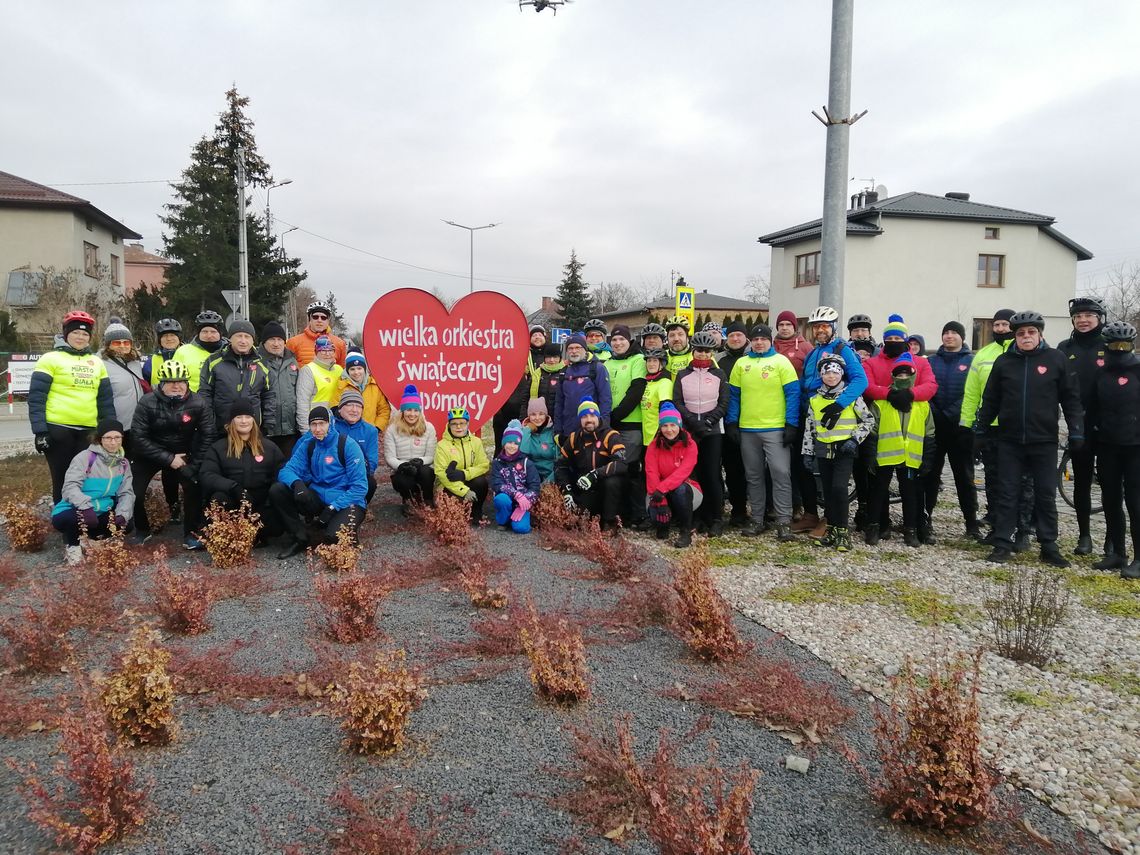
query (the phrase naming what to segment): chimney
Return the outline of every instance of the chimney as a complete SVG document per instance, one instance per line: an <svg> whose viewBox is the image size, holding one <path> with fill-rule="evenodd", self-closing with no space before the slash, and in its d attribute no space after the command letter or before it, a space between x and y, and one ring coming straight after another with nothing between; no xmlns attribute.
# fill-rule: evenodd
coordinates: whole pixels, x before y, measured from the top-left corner
<svg viewBox="0 0 1140 855"><path fill-rule="evenodd" d="M873 190L869 190L865 192L866 205L869 206L875 204L878 200L879 196L877 191Z"/></svg>
<svg viewBox="0 0 1140 855"><path fill-rule="evenodd" d="M970 201L970 194L967 192L947 192L944 198L963 201Z"/></svg>

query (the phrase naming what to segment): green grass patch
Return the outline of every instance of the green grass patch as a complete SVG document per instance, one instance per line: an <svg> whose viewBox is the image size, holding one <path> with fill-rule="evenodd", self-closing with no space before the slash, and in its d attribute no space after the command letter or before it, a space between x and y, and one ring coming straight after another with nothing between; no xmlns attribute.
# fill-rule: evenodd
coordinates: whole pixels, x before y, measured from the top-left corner
<svg viewBox="0 0 1140 855"><path fill-rule="evenodd" d="M710 557L712 565L719 567L764 564L779 566L792 565L813 565L832 552L815 547L809 542L795 542L781 543L766 536L758 538L724 537L710 540Z"/></svg>
<svg viewBox="0 0 1140 855"><path fill-rule="evenodd" d="M1066 573L1069 587L1085 606L1110 616L1134 619L1140 619L1140 584L1101 572L1087 573Z"/></svg>
<svg viewBox="0 0 1140 855"><path fill-rule="evenodd" d="M1074 672L1069 676L1105 687L1115 693L1123 695L1140 696L1140 675L1135 673L1111 670L1101 672L1089 673Z"/></svg>
<svg viewBox="0 0 1140 855"><path fill-rule="evenodd" d="M913 584L907 580L894 580L887 582L865 582L811 573L790 585L773 588L767 594L768 599L800 605L819 603L878 604L899 609L919 624L930 625L946 622L961 623L966 616L966 612L952 601L934 590Z"/></svg>
<svg viewBox="0 0 1140 855"><path fill-rule="evenodd" d="M971 571L971 575L999 584L1004 584L1013 578L1013 571L1007 568L997 567L980 570Z"/></svg>
<svg viewBox="0 0 1140 855"><path fill-rule="evenodd" d="M1072 699L1070 696L1060 696L1046 690L1035 693L1025 690L1016 689L1005 692L1005 698L1011 702L1036 708L1051 708Z"/></svg>
<svg viewBox="0 0 1140 855"><path fill-rule="evenodd" d="M50 474L44 457L35 453L27 453L4 458L0 463L0 495L9 496L15 493L22 493L30 489L36 498L51 494L51 483Z"/></svg>

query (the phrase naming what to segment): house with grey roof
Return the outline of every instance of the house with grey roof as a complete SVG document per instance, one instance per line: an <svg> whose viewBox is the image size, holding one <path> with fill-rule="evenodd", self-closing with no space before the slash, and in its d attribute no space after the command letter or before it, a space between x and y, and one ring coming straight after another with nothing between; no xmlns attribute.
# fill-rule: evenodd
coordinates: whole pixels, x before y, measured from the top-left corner
<svg viewBox="0 0 1140 855"><path fill-rule="evenodd" d="M912 192L880 199L872 190L854 196L847 214L845 276L842 305L836 307L844 320L854 313L866 313L874 319L876 334L892 312L903 315L910 332L924 335L931 350L938 346L942 326L951 319L964 323L973 348L989 341L989 320L999 308L1035 309L1047 317L1046 338L1056 342L1070 333L1067 302L1076 292L1076 262L1091 259L1093 253L1055 228L1052 216L972 201L967 193L932 194ZM771 246L770 303L778 311L790 309L803 319L819 304L821 220L817 219L761 235L758 241Z"/></svg>

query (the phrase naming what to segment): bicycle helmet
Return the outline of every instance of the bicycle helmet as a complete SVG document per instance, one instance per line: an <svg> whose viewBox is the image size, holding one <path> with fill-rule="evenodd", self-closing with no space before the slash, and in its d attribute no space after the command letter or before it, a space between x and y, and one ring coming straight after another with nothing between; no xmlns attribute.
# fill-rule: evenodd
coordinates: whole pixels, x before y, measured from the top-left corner
<svg viewBox="0 0 1140 855"><path fill-rule="evenodd" d="M665 350L661 348L651 348L643 351L643 357L646 359L655 358L660 360L663 365L667 358Z"/></svg>
<svg viewBox="0 0 1140 855"><path fill-rule="evenodd" d="M854 314L848 319L847 326L847 330L850 331L856 328L862 328L871 329L873 325L872 320L867 314Z"/></svg>
<svg viewBox="0 0 1140 855"><path fill-rule="evenodd" d="M457 419L461 419L470 422L470 415L467 409L463 407L456 407L448 410L447 419L449 421Z"/></svg>
<svg viewBox="0 0 1140 855"><path fill-rule="evenodd" d="M311 315L314 311L321 311L331 317L332 313L328 305L323 300L317 300L312 302L307 306L306 311L307 316Z"/></svg>
<svg viewBox="0 0 1140 855"><path fill-rule="evenodd" d="M1016 312L1009 320L1011 330L1015 331L1021 327L1028 326L1034 326L1040 331L1044 331L1045 323L1043 316L1038 312L1030 310Z"/></svg>
<svg viewBox="0 0 1140 855"><path fill-rule="evenodd" d="M1096 314L1103 319L1106 315L1106 310L1102 301L1098 298L1090 296L1081 296L1070 299L1068 303L1070 316L1083 312L1090 312Z"/></svg>
<svg viewBox="0 0 1140 855"><path fill-rule="evenodd" d="M713 350L717 350L717 342L710 332L701 331L695 334L690 341L692 349Z"/></svg>
<svg viewBox="0 0 1140 855"><path fill-rule="evenodd" d="M841 371L846 372L846 363L843 358L832 353L825 353L818 359L817 368L818 373L822 375L826 366L838 366Z"/></svg>
<svg viewBox="0 0 1140 855"><path fill-rule="evenodd" d="M188 368L182 362L171 359L165 361L159 366L157 379L159 383L182 381L189 382L190 377Z"/></svg>
<svg viewBox="0 0 1140 855"><path fill-rule="evenodd" d="M214 327L220 330L223 319L220 314L212 310L206 310L201 312L196 316L195 321L196 326L200 328L210 326Z"/></svg>
<svg viewBox="0 0 1140 855"><path fill-rule="evenodd" d="M662 325L655 323L649 323L642 328L641 333L641 338L643 339L647 336L656 335L664 339L667 331Z"/></svg>
<svg viewBox="0 0 1140 855"><path fill-rule="evenodd" d="M79 310L69 311L63 318L62 323L63 332L65 336L71 332L77 330L92 333L95 323L94 318L86 312Z"/></svg>
<svg viewBox="0 0 1140 855"><path fill-rule="evenodd" d="M665 328L667 331L674 328L683 328L687 335L689 332L689 321L685 318L676 314L668 319L665 324Z"/></svg>
<svg viewBox="0 0 1140 855"><path fill-rule="evenodd" d="M837 324L839 317L838 313L834 308L827 306L819 306L808 316L807 323L811 325L818 323L826 323Z"/></svg>
<svg viewBox="0 0 1140 855"><path fill-rule="evenodd" d="M158 321L155 326L156 337L160 337L165 334L172 333L179 335L181 338L182 328L178 320L171 318L163 318Z"/></svg>
<svg viewBox="0 0 1140 855"><path fill-rule="evenodd" d="M1110 343L1115 342L1132 342L1138 333L1136 327L1129 323L1122 321L1115 321L1106 325L1102 332L1106 342Z"/></svg>
<svg viewBox="0 0 1140 855"><path fill-rule="evenodd" d="M711 320L702 327L702 332L721 332L721 325Z"/></svg>
<svg viewBox="0 0 1140 855"><path fill-rule="evenodd" d="M604 335L608 333L608 330L605 323L599 319L594 318L589 320L584 324L583 331L584 333L595 332L600 332Z"/></svg>

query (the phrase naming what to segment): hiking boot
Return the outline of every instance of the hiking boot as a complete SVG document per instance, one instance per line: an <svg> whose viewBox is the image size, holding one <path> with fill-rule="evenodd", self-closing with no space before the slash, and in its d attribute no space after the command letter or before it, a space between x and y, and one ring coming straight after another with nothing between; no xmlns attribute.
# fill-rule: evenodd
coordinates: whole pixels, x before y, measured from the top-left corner
<svg viewBox="0 0 1140 855"><path fill-rule="evenodd" d="M69 545L65 546L65 561L68 566L76 566L83 562L83 554L82 547L77 544L75 545Z"/></svg>
<svg viewBox="0 0 1140 855"><path fill-rule="evenodd" d="M820 547L831 548L836 545L837 529L834 527L829 527L827 533L821 538L813 542Z"/></svg>
<svg viewBox="0 0 1140 855"><path fill-rule="evenodd" d="M866 545L873 546L877 545L880 541L880 528L878 524L869 524L864 531L864 541Z"/></svg>
<svg viewBox="0 0 1140 855"><path fill-rule="evenodd" d="M849 552L852 548L852 544L848 528L836 528L835 549L839 552Z"/></svg>
<svg viewBox="0 0 1140 855"><path fill-rule="evenodd" d="M724 525L722 520L715 520L708 524L707 535L709 538L722 536L724 529Z"/></svg>
<svg viewBox="0 0 1140 855"><path fill-rule="evenodd" d="M728 524L730 528L743 529L749 527L750 521L746 514L737 514L733 513L731 516Z"/></svg>
<svg viewBox="0 0 1140 855"><path fill-rule="evenodd" d="M305 552L307 544L300 541L293 540L287 548L277 555L277 560L285 560Z"/></svg>
<svg viewBox="0 0 1140 855"><path fill-rule="evenodd" d="M676 548L681 549L688 548L692 543L692 530L685 530L679 533L678 537L674 540L672 545Z"/></svg>
<svg viewBox="0 0 1140 855"><path fill-rule="evenodd" d="M1030 541L1030 537L1028 533L1019 533L1016 537L1013 547L1013 552L1018 553L1024 552L1029 550L1031 545Z"/></svg>
<svg viewBox="0 0 1140 855"><path fill-rule="evenodd" d="M986 556L985 561L992 563L1005 564L1012 558L1012 552L1003 546L997 546Z"/></svg>
<svg viewBox="0 0 1140 855"><path fill-rule="evenodd" d="M927 545L935 545L937 541L935 535L932 524L929 520L918 527L918 536L921 543Z"/></svg>
<svg viewBox="0 0 1140 855"><path fill-rule="evenodd" d="M880 524L879 528L880 530L880 538L883 540L890 540L893 532L893 526L889 523L885 524Z"/></svg>
<svg viewBox="0 0 1140 855"><path fill-rule="evenodd" d="M1089 534L1081 534L1078 539L1078 543L1074 551L1074 555L1082 556L1091 554L1093 549L1091 537Z"/></svg>
<svg viewBox="0 0 1140 855"><path fill-rule="evenodd" d="M809 532L818 527L820 523L820 518L815 513L804 513L800 519L791 526L791 530L795 533L802 533Z"/></svg>
<svg viewBox="0 0 1140 855"><path fill-rule="evenodd" d="M1052 566L1060 568L1066 568L1070 566L1070 562L1061 555L1060 551L1055 543L1042 543L1040 551L1040 559L1045 563Z"/></svg>
<svg viewBox="0 0 1140 855"><path fill-rule="evenodd" d="M182 523L181 502L175 502L169 505L169 510L170 522L173 524L178 524Z"/></svg>
<svg viewBox="0 0 1140 855"><path fill-rule="evenodd" d="M1140 580L1140 558L1127 565L1120 573L1121 578L1132 580Z"/></svg>
<svg viewBox="0 0 1140 855"><path fill-rule="evenodd" d="M909 547L916 548L920 547L922 544L918 536L917 530L913 528L903 528L903 536L904 544Z"/></svg>
<svg viewBox="0 0 1140 855"><path fill-rule="evenodd" d="M826 519L821 516L819 523L809 532L809 536L815 538L822 538L826 533L828 527Z"/></svg>
<svg viewBox="0 0 1140 855"><path fill-rule="evenodd" d="M985 536L979 523L974 522L966 524L966 536L978 542L983 542L985 537Z"/></svg>
<svg viewBox="0 0 1140 855"><path fill-rule="evenodd" d="M789 524L777 524L776 529L776 534L778 542L788 542L796 539ZM826 532L826 524L824 523L824 527Z"/></svg>
<svg viewBox="0 0 1140 855"><path fill-rule="evenodd" d="M767 526L755 521L749 521L741 533L745 537L757 537L761 535L767 530Z"/></svg>
<svg viewBox="0 0 1140 855"><path fill-rule="evenodd" d="M1093 564L1093 569L1100 570L1106 570L1121 569L1125 567L1127 562L1123 556L1116 553L1108 553L1099 561Z"/></svg>
<svg viewBox="0 0 1140 855"><path fill-rule="evenodd" d="M669 524L659 524L656 526L655 537L659 540L667 540L669 533Z"/></svg>

